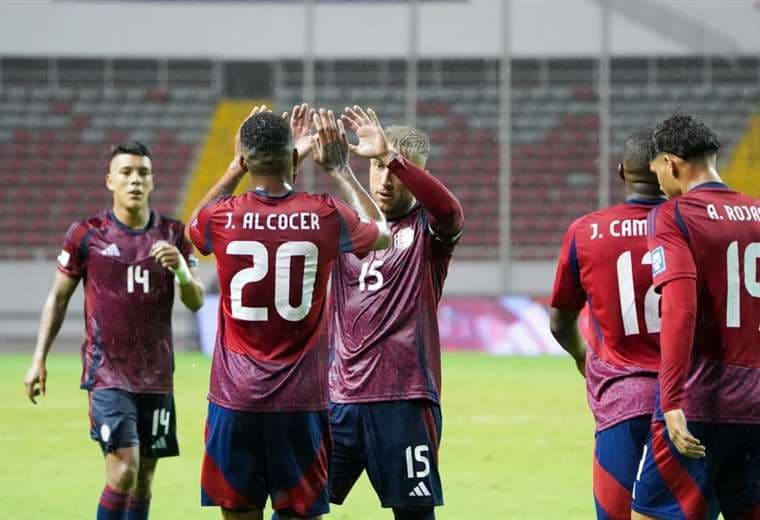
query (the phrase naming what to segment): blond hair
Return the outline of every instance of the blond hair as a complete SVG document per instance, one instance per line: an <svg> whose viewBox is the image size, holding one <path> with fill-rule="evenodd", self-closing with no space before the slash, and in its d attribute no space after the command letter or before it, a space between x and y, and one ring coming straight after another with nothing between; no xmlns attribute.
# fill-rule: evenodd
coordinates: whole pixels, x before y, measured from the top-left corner
<svg viewBox="0 0 760 520"><path fill-rule="evenodd" d="M430 152L430 139L428 135L420 130L412 127L404 126L390 126L384 130L392 147L399 153L408 159L417 158L426 160Z"/></svg>

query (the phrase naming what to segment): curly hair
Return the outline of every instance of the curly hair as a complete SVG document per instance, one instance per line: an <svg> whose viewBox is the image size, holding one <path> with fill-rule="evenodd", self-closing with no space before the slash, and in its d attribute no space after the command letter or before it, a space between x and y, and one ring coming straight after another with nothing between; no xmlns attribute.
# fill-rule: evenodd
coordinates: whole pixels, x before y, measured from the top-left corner
<svg viewBox="0 0 760 520"><path fill-rule="evenodd" d="M650 155L653 158L664 152L671 153L685 160L704 157L715 153L720 149L720 145L717 134L712 130L698 117L683 113L675 113L656 126L652 135Z"/></svg>
<svg viewBox="0 0 760 520"><path fill-rule="evenodd" d="M139 141L131 141L112 145L111 148L111 152L110 156L112 160L116 156L122 154L136 155L137 156L150 158L150 151L146 145Z"/></svg>
<svg viewBox="0 0 760 520"><path fill-rule="evenodd" d="M292 147L292 138L291 129L287 121L271 112L263 112L255 115L246 120L240 130L241 146L247 152L274 154L288 152Z"/></svg>

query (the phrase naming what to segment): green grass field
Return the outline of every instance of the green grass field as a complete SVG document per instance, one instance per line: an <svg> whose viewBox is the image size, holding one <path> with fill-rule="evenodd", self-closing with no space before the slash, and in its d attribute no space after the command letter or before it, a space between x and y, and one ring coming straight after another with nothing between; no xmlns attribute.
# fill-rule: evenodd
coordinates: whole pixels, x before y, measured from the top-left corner
<svg viewBox="0 0 760 520"><path fill-rule="evenodd" d="M589 519L594 517L591 489L593 422L585 402L583 383L568 358L530 358L496 357L477 354L447 354L444 358L443 418L444 426L440 458L446 505L437 511L439 520L511 519ZM48 394L35 408L24 396L22 380L30 358L14 355L0 356L0 395L5 396L0 419L0 517L17 519L92 519L103 482L102 458L97 444L89 439L86 394L77 388L80 369L78 356L53 353L49 361ZM209 361L198 354L177 355L176 386L181 456L158 463L151 519L162 520L221 518L217 511L199 507L199 478ZM366 478L362 477L343 507L334 507L329 518L371 520L392 518L390 511L382 510Z"/></svg>

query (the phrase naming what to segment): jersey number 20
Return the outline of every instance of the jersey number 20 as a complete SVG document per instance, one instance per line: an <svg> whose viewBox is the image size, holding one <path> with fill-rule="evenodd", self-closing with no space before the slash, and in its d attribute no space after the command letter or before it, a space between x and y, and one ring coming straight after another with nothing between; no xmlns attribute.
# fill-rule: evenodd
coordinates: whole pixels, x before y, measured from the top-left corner
<svg viewBox="0 0 760 520"><path fill-rule="evenodd" d="M305 241L285 242L277 248L275 262L275 283L274 306L280 316L287 321L299 321L306 317L311 309L314 285L317 271L318 249L314 243ZM230 283L231 312L233 318L248 321L267 321L269 316L267 307L243 306L242 301L242 291L247 284L262 281L269 272L269 255L266 247L261 241L231 241L226 248L226 254L251 256L253 260L253 267L242 269L234 275ZM304 270L300 305L296 307L290 306L291 261L294 256L304 257Z"/></svg>

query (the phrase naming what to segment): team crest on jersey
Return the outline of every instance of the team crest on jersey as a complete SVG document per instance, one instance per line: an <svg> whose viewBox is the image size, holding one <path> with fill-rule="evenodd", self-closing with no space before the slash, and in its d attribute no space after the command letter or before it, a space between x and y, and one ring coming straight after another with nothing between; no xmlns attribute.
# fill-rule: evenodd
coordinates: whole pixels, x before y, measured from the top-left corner
<svg viewBox="0 0 760 520"><path fill-rule="evenodd" d="M401 249L406 249L411 246L414 240L414 232L412 228L408 227L400 230L394 235L394 247Z"/></svg>
<svg viewBox="0 0 760 520"><path fill-rule="evenodd" d="M57 259L59 263L62 267L66 267L68 265L70 258L70 253L64 249L62 249Z"/></svg>
<svg viewBox="0 0 760 520"><path fill-rule="evenodd" d="M657 276L666 270L666 265L664 252L664 248L661 246L654 249L651 253L651 258L652 264L653 276Z"/></svg>

